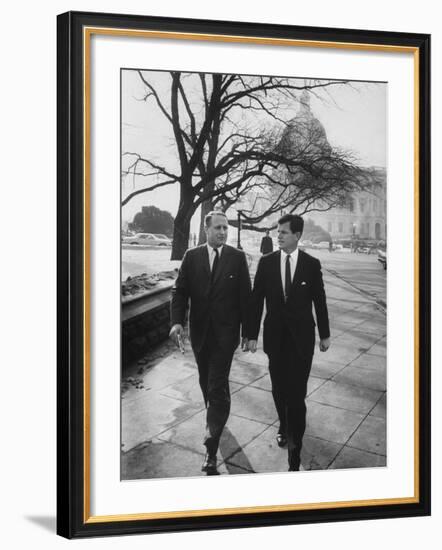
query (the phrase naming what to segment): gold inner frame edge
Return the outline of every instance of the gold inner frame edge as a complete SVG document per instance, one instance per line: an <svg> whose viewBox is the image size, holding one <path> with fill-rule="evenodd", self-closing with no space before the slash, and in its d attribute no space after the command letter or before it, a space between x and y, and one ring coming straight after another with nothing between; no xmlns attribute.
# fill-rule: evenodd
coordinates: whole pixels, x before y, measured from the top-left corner
<svg viewBox="0 0 442 550"><path fill-rule="evenodd" d="M345 508L357 506L378 506L400 504L410 504L419 502L419 309L419 137L419 48L393 45L287 39L263 37L249 37L230 35L125 29L117 29L105 27L84 27L83 32L84 132L84 191L83 195L84 227L84 304L84 402L83 407L84 429L84 491L83 510L84 523L94 523L141 520L203 517L222 515ZM340 49L379 52L402 53L412 53L414 61L414 232L414 334L415 338L414 355L414 493L413 497L294 504L177 511L111 515L107 516L91 516L90 509L90 381L90 163L90 42L92 34L131 37L240 43L264 45Z"/></svg>

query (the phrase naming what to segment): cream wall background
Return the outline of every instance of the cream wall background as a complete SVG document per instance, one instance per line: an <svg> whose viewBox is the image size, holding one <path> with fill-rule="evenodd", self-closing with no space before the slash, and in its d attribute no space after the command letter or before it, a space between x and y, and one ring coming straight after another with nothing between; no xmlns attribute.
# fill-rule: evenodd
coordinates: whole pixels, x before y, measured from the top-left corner
<svg viewBox="0 0 442 550"><path fill-rule="evenodd" d="M442 32L436 3L429 0L393 2L374 0L364 3L347 0L299 2L276 0L259 4L252 0L225 0L215 3L199 0L150 2L113 0L84 2L64 0L45 4L26 1L9 2L2 8L0 112L2 167L1 173L2 205L1 213L2 257L2 386L0 405L2 423L0 465L0 538L3 548L62 548L69 544L77 547L179 549L268 548L278 546L335 550L401 547L405 550L425 545L429 549L435 548L442 533L442 489L440 465L442 461L441 353L438 341L441 330L441 291L437 283L433 287L433 517L206 532L124 537L69 542L55 535L55 442L56 302L55 298L56 178L56 14L71 10L77 10L246 21L432 33L433 152L441 152ZM433 154L433 281L440 280L442 267L442 218L437 210L442 203L440 154Z"/></svg>

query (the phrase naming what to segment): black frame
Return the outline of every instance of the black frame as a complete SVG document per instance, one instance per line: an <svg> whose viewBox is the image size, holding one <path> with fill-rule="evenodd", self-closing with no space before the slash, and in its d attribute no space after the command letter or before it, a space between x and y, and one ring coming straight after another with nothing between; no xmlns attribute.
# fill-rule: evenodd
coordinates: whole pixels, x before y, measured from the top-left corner
<svg viewBox="0 0 442 550"><path fill-rule="evenodd" d="M401 33L200 20L77 12L69 12L58 16L57 69L58 79L57 120L58 239L57 243L58 299L57 328L58 355L57 408L58 418L57 437L57 533L68 538L145 533L274 525L430 515L430 199L430 36L426 34ZM419 502L406 504L389 504L308 510L235 514L125 521L85 522L84 517L84 437L83 321L84 227L83 194L83 30L85 26L212 34L226 34L247 37L262 37L378 45L390 45L416 48L419 56L419 259L419 387L419 424L420 435L419 458Z"/></svg>

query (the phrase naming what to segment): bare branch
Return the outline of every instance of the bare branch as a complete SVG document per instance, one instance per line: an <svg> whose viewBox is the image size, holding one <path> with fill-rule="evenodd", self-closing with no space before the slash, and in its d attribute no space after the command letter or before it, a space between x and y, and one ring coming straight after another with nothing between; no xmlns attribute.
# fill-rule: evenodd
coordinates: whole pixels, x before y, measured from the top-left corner
<svg viewBox="0 0 442 550"><path fill-rule="evenodd" d="M138 154L133 152L126 152L121 156L132 156L136 157L136 161L130 166L136 166L140 163L145 163L163 175L168 177L176 181L180 180L180 177L170 172L162 166L155 163L151 160L142 157Z"/></svg>
<svg viewBox="0 0 442 550"><path fill-rule="evenodd" d="M196 143L196 126L195 117L191 109L188 101L187 96L180 81L179 80L178 85L178 86L180 93L182 99L186 108L187 113L190 121L191 129L191 135L192 143Z"/></svg>
<svg viewBox="0 0 442 550"><path fill-rule="evenodd" d="M157 104L161 111L171 124L172 122L172 117L166 109L162 103L155 89L144 77L141 70L137 70L138 73L144 85L151 91L144 97L144 101L153 96L155 99Z"/></svg>
<svg viewBox="0 0 442 550"><path fill-rule="evenodd" d="M128 195L122 202L122 206L126 205L132 198L140 194L148 192L158 188L161 187L174 183L176 183L176 180L170 180L168 181L164 181L157 184L152 185L152 186L140 189L133 192Z"/></svg>

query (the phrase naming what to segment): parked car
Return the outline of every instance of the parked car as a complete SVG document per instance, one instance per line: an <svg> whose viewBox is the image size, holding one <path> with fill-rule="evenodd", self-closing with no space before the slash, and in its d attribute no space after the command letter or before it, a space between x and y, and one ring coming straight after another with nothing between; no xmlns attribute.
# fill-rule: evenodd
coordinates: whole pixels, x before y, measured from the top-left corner
<svg viewBox="0 0 442 550"><path fill-rule="evenodd" d="M170 241L170 240L166 235L162 234L152 234L156 237L160 239Z"/></svg>
<svg viewBox="0 0 442 550"><path fill-rule="evenodd" d="M372 254L376 254L378 250L378 245L379 241L375 241L370 239L361 239L354 241L353 247L353 251L357 253Z"/></svg>
<svg viewBox="0 0 442 550"><path fill-rule="evenodd" d="M312 248L317 249L329 249L329 241L320 241L322 242L312 244Z"/></svg>
<svg viewBox="0 0 442 550"><path fill-rule="evenodd" d="M349 250L352 246L352 240L350 239L336 239L335 244L338 245L343 248L348 248Z"/></svg>
<svg viewBox="0 0 442 550"><path fill-rule="evenodd" d="M163 234L153 234L156 238L160 239L165 242L167 246L172 246L172 241L170 238Z"/></svg>
<svg viewBox="0 0 442 550"><path fill-rule="evenodd" d="M298 248L303 249L301 250L307 249L312 247L312 241L310 240L301 240L298 244Z"/></svg>
<svg viewBox="0 0 442 550"><path fill-rule="evenodd" d="M162 236L162 238L160 238L154 234L148 233L137 233L137 234L130 236L123 237L122 242L126 244L140 245L159 246L171 246L172 242L166 236Z"/></svg>

